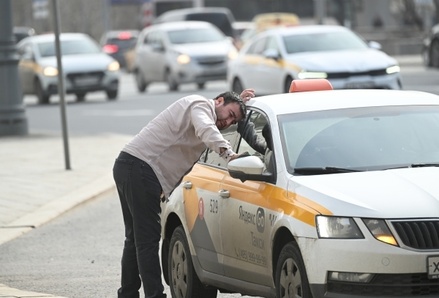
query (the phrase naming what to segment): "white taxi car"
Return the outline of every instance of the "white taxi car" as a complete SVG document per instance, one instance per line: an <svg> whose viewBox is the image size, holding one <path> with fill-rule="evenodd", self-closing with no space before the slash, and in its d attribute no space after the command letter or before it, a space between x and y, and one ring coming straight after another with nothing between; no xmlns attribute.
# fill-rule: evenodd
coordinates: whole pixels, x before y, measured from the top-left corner
<svg viewBox="0 0 439 298"><path fill-rule="evenodd" d="M363 39L349 29L342 26L330 25L307 25L303 26L284 27L267 30L255 36L242 47L236 59L229 61L227 78L230 89L238 93L247 88L257 87L259 95L276 94L288 91L292 80L315 78L324 78L330 81L335 89L401 89L402 85L399 66L396 60L380 50L381 46L375 42L366 43Z"/></svg>
<svg viewBox="0 0 439 298"><path fill-rule="evenodd" d="M293 82L290 93L254 98L248 104L247 121L221 131L237 152L251 155L236 159L227 164L215 153L207 150L162 206L162 260L164 275L174 298L215 298L218 292L234 292L252 296L317 298L324 297L439 297L439 134L439 96L417 91L389 90L331 90L331 84L325 80L298 80ZM249 128L253 128L257 138L248 137ZM260 146L265 143L265 151L255 145L256 138Z"/></svg>

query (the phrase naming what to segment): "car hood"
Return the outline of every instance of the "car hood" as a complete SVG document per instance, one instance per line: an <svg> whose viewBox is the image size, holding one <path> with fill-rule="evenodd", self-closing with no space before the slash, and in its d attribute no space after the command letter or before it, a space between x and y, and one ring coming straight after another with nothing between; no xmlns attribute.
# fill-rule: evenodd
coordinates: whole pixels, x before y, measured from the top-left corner
<svg viewBox="0 0 439 298"><path fill-rule="evenodd" d="M114 60L109 56L105 54L91 54L87 55L68 55L62 56L62 65L64 72L68 73L71 72L76 72L101 71L105 71L110 63ZM47 57L41 59L40 62L42 66L51 66L56 67L57 65L56 57Z"/></svg>
<svg viewBox="0 0 439 298"><path fill-rule="evenodd" d="M439 184L436 179L439 175L439 168L408 168L391 170L322 175L304 176L295 176L291 178L290 190L323 206L335 215L380 218L414 218L439 217Z"/></svg>
<svg viewBox="0 0 439 298"><path fill-rule="evenodd" d="M197 56L204 55L208 56L227 55L232 48L231 43L222 41L220 42L198 43L193 44L189 44L177 45L173 47L176 51L182 53L187 54L193 56Z"/></svg>
<svg viewBox="0 0 439 298"><path fill-rule="evenodd" d="M303 69L309 71L340 72L359 72L378 69L381 69L398 64L395 59L380 51L372 49L366 49L364 50L329 51L325 52L312 52L292 54L288 55L286 58L288 62L298 66Z"/></svg>

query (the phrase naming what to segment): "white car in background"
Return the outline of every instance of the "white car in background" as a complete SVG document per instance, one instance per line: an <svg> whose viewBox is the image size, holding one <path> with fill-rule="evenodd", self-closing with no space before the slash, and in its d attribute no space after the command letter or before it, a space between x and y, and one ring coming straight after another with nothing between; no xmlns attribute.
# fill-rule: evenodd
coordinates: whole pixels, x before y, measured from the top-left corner
<svg viewBox="0 0 439 298"><path fill-rule="evenodd" d="M137 86L139 92L144 92L149 84L156 82L167 82L171 91L177 90L181 84L196 83L200 89L204 88L206 82L218 80L226 80L228 60L236 57L237 51L231 39L223 34L217 27L207 22L197 21L183 21L179 22L167 22L154 25L146 28L140 33L135 50L135 59L132 71L135 77Z"/></svg>
<svg viewBox="0 0 439 298"><path fill-rule="evenodd" d="M98 43L89 36L81 33L60 33L60 41L65 91L69 94L75 94L78 101L84 101L86 94L90 92L103 91L106 93L108 100L114 100L118 97L119 83L119 70L120 66L118 62L102 51ZM17 48L20 56L19 71L22 89L24 94L33 94L37 96L39 104L47 104L50 100L50 96L58 94L58 73L55 40L55 34L42 34L25 38L18 43Z"/></svg>
<svg viewBox="0 0 439 298"><path fill-rule="evenodd" d="M240 51L238 57L230 62L228 68L228 83L231 89L238 93L247 88L255 88L259 94L273 94L287 92L293 79L323 78L329 80L335 89L398 89L402 88L400 69L396 60L380 50L380 46L375 42L367 43L352 31L342 26L330 25L315 25L303 26L297 26L276 28L267 30L257 35L247 42Z"/></svg>
<svg viewBox="0 0 439 298"><path fill-rule="evenodd" d="M215 298L219 292L274 298L308 298L439 297L439 96L416 91L390 90L329 90L327 80L295 80L291 89L298 92L257 97L248 102L248 114L244 129L253 128L256 134L248 138L234 125L221 132L239 154L247 152L251 156L237 158L227 164L217 153L207 150L162 206L162 260L164 275L174 298ZM254 139L264 140L267 149L256 151Z"/></svg>

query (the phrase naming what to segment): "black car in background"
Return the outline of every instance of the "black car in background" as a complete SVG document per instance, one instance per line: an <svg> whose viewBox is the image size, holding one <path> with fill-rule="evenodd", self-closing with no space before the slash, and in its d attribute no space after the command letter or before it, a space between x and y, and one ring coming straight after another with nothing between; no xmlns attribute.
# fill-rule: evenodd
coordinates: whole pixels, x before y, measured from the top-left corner
<svg viewBox="0 0 439 298"><path fill-rule="evenodd" d="M120 63L121 68L126 68L127 66L125 55L126 52L135 47L137 40L139 32L138 30L115 30L106 32L102 37L100 41L100 45L102 46L104 52L111 56Z"/></svg>
<svg viewBox="0 0 439 298"><path fill-rule="evenodd" d="M425 38L423 44L422 53L424 64L425 66L439 68L439 24L434 25L431 30L429 35Z"/></svg>

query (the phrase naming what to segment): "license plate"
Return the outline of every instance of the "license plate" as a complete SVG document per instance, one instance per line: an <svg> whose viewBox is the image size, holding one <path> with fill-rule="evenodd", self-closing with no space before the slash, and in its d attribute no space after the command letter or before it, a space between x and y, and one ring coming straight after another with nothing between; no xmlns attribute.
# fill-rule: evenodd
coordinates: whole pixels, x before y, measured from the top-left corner
<svg viewBox="0 0 439 298"><path fill-rule="evenodd" d="M439 256L431 256L427 258L427 264L428 278L431 279L439 279Z"/></svg>
<svg viewBox="0 0 439 298"><path fill-rule="evenodd" d="M97 84L99 79L97 77L89 76L87 77L79 77L75 79L75 85L82 86L86 86L93 85Z"/></svg>
<svg viewBox="0 0 439 298"><path fill-rule="evenodd" d="M346 83L345 88L350 89L367 89L374 88L374 83L372 82L349 82L351 83Z"/></svg>

